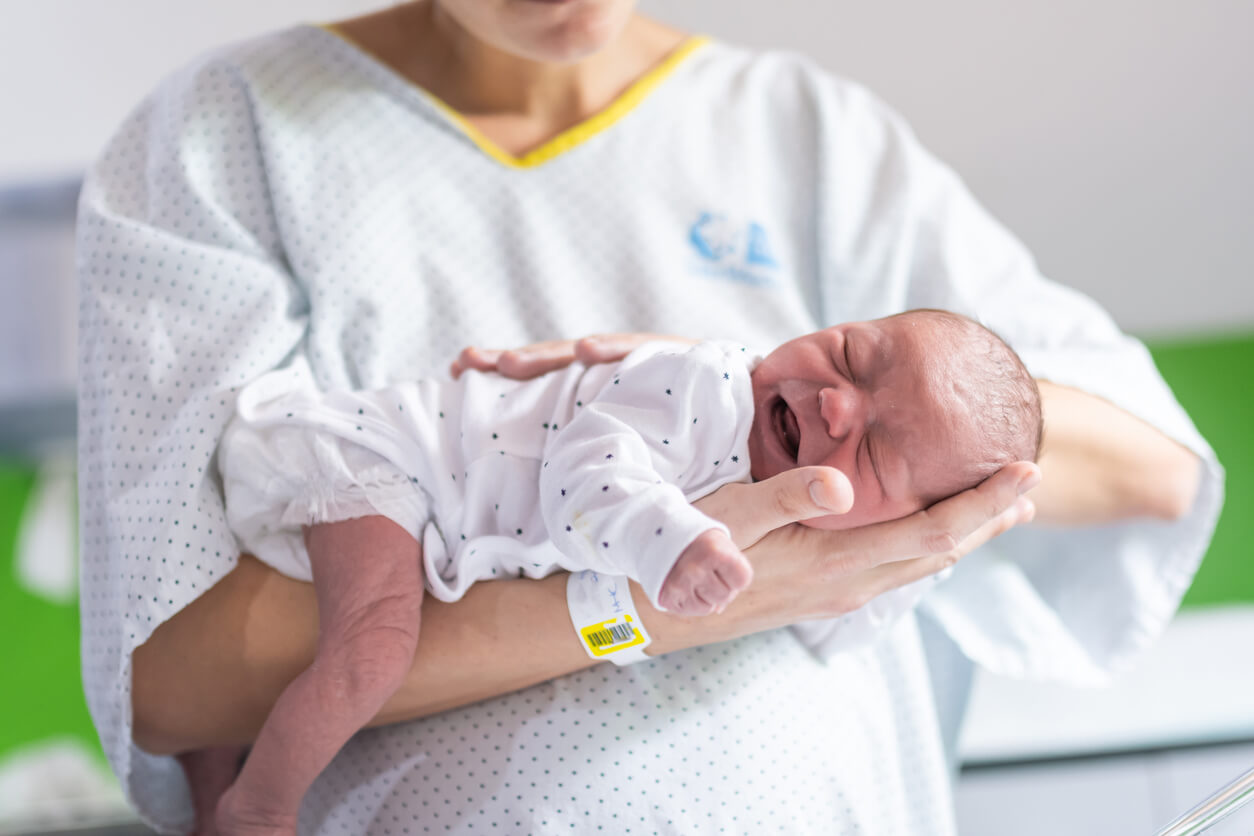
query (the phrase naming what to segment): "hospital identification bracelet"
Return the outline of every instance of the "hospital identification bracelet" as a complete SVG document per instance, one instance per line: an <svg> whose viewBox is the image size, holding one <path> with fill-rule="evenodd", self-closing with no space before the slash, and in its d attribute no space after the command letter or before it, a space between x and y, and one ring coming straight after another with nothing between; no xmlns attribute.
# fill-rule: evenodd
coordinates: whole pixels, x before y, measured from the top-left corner
<svg viewBox="0 0 1254 836"><path fill-rule="evenodd" d="M586 653L596 661L609 660L621 666L651 658L643 652L651 640L634 606L628 578L621 575L608 575L589 570L570 573L567 585L567 602L572 623Z"/></svg>

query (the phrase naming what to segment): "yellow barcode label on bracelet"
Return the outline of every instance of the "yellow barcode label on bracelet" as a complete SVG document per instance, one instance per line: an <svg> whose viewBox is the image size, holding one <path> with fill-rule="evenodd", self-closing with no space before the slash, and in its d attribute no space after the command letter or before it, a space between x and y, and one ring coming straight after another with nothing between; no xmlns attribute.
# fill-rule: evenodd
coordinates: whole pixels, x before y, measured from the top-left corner
<svg viewBox="0 0 1254 836"><path fill-rule="evenodd" d="M641 632L635 625L630 614L593 624L581 628L580 635L590 653L599 658L621 650L643 644L646 640Z"/></svg>

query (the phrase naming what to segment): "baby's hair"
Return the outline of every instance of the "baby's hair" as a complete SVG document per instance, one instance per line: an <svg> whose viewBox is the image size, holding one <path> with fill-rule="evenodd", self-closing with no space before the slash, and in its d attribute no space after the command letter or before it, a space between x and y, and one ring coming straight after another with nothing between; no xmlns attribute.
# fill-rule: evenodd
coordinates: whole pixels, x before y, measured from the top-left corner
<svg viewBox="0 0 1254 836"><path fill-rule="evenodd" d="M905 312L902 316L926 316L959 349L946 361L957 381L975 381L977 385L964 392L964 399L971 414L979 417L976 428L984 455L976 462L970 462L965 477L967 487L973 486L1005 465L1019 460L1036 461L1040 456L1043 434L1043 418L1039 388L1017 353L995 332L969 317L939 309L918 309Z"/></svg>

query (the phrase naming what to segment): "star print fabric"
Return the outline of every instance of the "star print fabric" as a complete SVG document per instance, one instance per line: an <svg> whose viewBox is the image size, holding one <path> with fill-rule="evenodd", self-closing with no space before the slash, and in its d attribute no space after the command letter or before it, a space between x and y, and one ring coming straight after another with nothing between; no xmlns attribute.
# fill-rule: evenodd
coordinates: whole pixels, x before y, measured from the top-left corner
<svg viewBox="0 0 1254 836"><path fill-rule="evenodd" d="M586 562L588 568L631 566L625 573L639 581L654 606L667 575L682 550L706 529L728 530L688 504L729 481L749 481L748 435L754 414L747 353L740 345L704 343L681 353L669 351L638 357L633 355L597 399L574 411L567 427L549 443L540 475L540 500L554 540L561 550Z"/></svg>
<svg viewBox="0 0 1254 836"><path fill-rule="evenodd" d="M227 430L219 454L230 524L246 550L285 574L309 582L312 577L300 527L371 514L387 515L423 543L428 591L445 602L459 599L471 583L505 577L542 577L557 571L590 569L629 576L641 582L653 602L681 550L706 529L727 530L688 504L725 483L749 479L747 439L753 413L749 370L754 357L735 344L703 343L690 347L650 343L616 364L569 367L528 382L470 372L453 382L417 381L371 391L318 393L304 364L263 376L240 393L237 418Z"/></svg>

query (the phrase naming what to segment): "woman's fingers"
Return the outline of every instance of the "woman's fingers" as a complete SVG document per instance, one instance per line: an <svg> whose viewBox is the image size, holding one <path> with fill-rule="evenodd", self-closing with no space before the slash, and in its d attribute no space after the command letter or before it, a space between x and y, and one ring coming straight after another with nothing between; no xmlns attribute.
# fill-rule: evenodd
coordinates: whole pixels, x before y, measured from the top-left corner
<svg viewBox="0 0 1254 836"><path fill-rule="evenodd" d="M658 340L691 344L696 341L686 338L648 333L615 333L589 336L576 341L574 349L576 358L585 365L593 365L621 360L634 349L647 342Z"/></svg>
<svg viewBox="0 0 1254 836"><path fill-rule="evenodd" d="M559 340L539 343L521 348L502 351L498 359L497 371L510 378L523 380L533 378L570 365L575 359L573 340Z"/></svg>
<svg viewBox="0 0 1254 836"><path fill-rule="evenodd" d="M865 549L849 548L847 541L817 557L812 566L810 586L793 590L806 618L826 618L845 614L858 609L880 595L941 571L953 565L965 555L1016 525L1030 521L1036 511L1030 499L1020 496L1007 508L977 527L950 550L913 557L896 554L879 554L869 563L849 555L866 555ZM859 534L857 530L834 532L808 531L808 537L843 538ZM804 551L806 546L804 541L793 544L793 551Z"/></svg>
<svg viewBox="0 0 1254 836"><path fill-rule="evenodd" d="M1029 498L1021 496L1009 507L971 533L957 546L949 551L904 560L890 561L871 568L860 576L865 585L862 591L866 600L939 572L953 565L961 558L1017 525L1030 522L1035 514L1035 506Z"/></svg>
<svg viewBox="0 0 1254 836"><path fill-rule="evenodd" d="M468 370L499 373L513 379L529 379L567 366L577 360L589 366L621 360L634 349L647 342L657 340L686 343L693 343L691 339L647 333L616 333L587 336L577 341L567 340L546 341L512 349L485 349L472 346L464 348L450 366L450 374L455 379Z"/></svg>
<svg viewBox="0 0 1254 836"><path fill-rule="evenodd" d="M841 565L835 568L842 573L867 569L891 561L956 552L970 537L1015 507L1020 496L1040 482L1040 469L1032 462L1017 462L1006 466L977 486L904 518L849 530L839 558Z"/></svg>
<svg viewBox="0 0 1254 836"><path fill-rule="evenodd" d="M844 474L831 467L812 466L788 470L764 481L750 484L738 483L728 484L694 503L703 513L724 523L729 528L733 542L741 549L747 548L773 530L792 523L832 514L847 513L854 501L852 486Z"/></svg>
<svg viewBox="0 0 1254 836"><path fill-rule="evenodd" d="M491 371L495 369L500 350L482 349L472 346L468 346L462 350L450 365L450 375L455 379L459 378L462 373L468 370Z"/></svg>
<svg viewBox="0 0 1254 836"><path fill-rule="evenodd" d="M842 530L824 530L787 523L835 513L847 512L853 501L852 489L844 475L830 468L815 467L792 470L758 484L729 484L694 504L705 513L726 523L737 546L748 551L756 578L745 596L760 629L810 618L829 618L854 611L875 597L951 566L961 557L1017 524L1029 521L1036 510L1025 494L1040 481L1040 469L1030 462L1017 462L1007 466L978 486L902 519Z"/></svg>
<svg viewBox="0 0 1254 836"><path fill-rule="evenodd" d="M456 379L463 372L469 370L496 372L515 379L529 379L566 366L575 360L575 342L570 340L556 340L538 343L515 349L484 349L473 346L465 347L450 366L450 374Z"/></svg>

